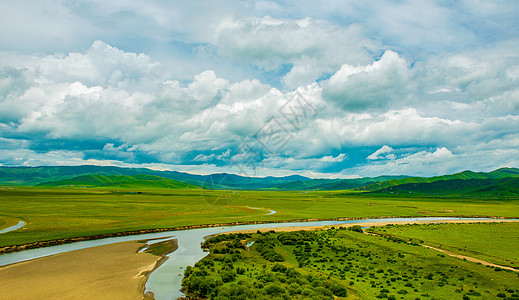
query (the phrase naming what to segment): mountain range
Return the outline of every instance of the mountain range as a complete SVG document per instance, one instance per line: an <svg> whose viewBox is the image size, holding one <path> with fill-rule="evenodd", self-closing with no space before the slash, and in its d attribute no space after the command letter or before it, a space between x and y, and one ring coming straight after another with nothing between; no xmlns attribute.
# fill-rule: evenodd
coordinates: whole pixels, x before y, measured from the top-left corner
<svg viewBox="0 0 519 300"><path fill-rule="evenodd" d="M273 190L299 191L323 190L351 190L358 193L392 194L443 195L453 194L462 195L469 195L510 196L519 195L519 168L501 168L491 172L479 172L465 171L449 175L430 177L388 176L369 177L350 179L313 179L298 175L279 177L248 177L232 174L222 173L206 175L200 175L174 171L158 171L145 168L127 168L108 166L85 166L53 166L31 167L0 167L0 185L37 186L72 186L95 187L153 188L188 189L198 188L215 189Z"/></svg>

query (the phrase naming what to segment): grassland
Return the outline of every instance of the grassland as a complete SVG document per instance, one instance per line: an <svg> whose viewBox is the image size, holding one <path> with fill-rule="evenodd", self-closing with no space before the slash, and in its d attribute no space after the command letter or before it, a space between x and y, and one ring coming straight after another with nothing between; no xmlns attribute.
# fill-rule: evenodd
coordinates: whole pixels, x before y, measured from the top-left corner
<svg viewBox="0 0 519 300"><path fill-rule="evenodd" d="M205 246L210 248L211 253L194 266L186 269L183 287L189 298L208 297L212 299L413 299L519 299L519 279L516 273L482 265L443 255L437 251L394 239L368 235L342 228L310 232L270 232L247 235L229 235L217 236L207 241ZM516 238L516 231L504 231L503 236L508 239ZM256 241L249 249L243 246L250 241ZM453 233L445 230L446 235Z"/></svg>
<svg viewBox="0 0 519 300"><path fill-rule="evenodd" d="M0 230L13 226L19 223L19 220L15 218L4 216L0 216Z"/></svg>
<svg viewBox="0 0 519 300"><path fill-rule="evenodd" d="M399 225L390 225L370 228L371 232L390 236L439 248L453 252L453 253L465 255L493 263L515 268L519 268L519 223L486 223L484 224L421 224Z"/></svg>
<svg viewBox="0 0 519 300"><path fill-rule="evenodd" d="M16 218L26 221L27 225L22 229L0 235L0 246L13 245L53 239L104 234L126 231L203 224L211 224L235 222L289 220L300 219L323 219L345 217L414 216L476 216L519 217L519 199L477 198L465 198L401 196L367 196L342 192L248 191L223 191L198 189L186 190L139 188L134 189L108 188L13 187L0 189L0 213L2 217ZM269 210L275 210L277 214L265 215Z"/></svg>

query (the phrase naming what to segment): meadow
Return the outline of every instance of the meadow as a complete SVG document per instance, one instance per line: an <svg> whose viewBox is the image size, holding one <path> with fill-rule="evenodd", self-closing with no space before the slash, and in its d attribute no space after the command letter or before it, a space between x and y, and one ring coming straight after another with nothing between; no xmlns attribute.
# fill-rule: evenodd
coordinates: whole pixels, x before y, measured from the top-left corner
<svg viewBox="0 0 519 300"><path fill-rule="evenodd" d="M260 191L185 189L180 190L166 189L81 188L67 187L7 187L0 189L0 216L11 223L21 219L27 223L24 228L0 235L0 246L14 245L47 240L104 234L135 230L162 228L202 224L211 224L235 222L265 221L395 216L474 216L519 217L519 199L448 197L430 197L406 195L399 196L369 195L336 191L307 192L287 191ZM276 214L266 215L270 210L275 210Z"/></svg>
<svg viewBox="0 0 519 300"><path fill-rule="evenodd" d="M189 298L206 297L213 299L415 299L519 299L519 278L517 273L470 262L444 255L435 250L389 238L364 234L352 228L332 228L327 230L287 232L260 232L253 234L220 235L206 241L204 246L210 249L211 253L193 266L186 268L183 288ZM516 231L503 231L503 237L510 239L516 238L517 224L512 224ZM413 226L400 228L402 233ZM440 229L446 236L451 232Z"/></svg>
<svg viewBox="0 0 519 300"><path fill-rule="evenodd" d="M519 269L519 224L515 223L493 223L471 224L453 224L423 224L389 225L370 228L369 231L375 233L408 241L423 244L450 251L454 253L477 258L486 261Z"/></svg>

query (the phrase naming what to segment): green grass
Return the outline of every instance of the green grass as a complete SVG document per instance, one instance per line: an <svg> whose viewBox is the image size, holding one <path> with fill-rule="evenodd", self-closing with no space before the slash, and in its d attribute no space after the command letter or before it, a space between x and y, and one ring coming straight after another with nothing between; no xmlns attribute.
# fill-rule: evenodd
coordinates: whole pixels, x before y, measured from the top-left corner
<svg viewBox="0 0 519 300"><path fill-rule="evenodd" d="M20 220L15 218L4 216L0 216L0 230L13 226L18 224Z"/></svg>
<svg viewBox="0 0 519 300"><path fill-rule="evenodd" d="M437 251L418 246L338 228L324 231L278 233L270 232L248 236L229 235L215 237L206 243L212 252L194 266L186 269L183 285L188 296L207 296L212 299L307 299L345 299L342 287L347 287L348 297L353 299L497 299L499 295L512 298L519 297L519 279L516 272L505 271L442 255ZM255 241L249 250L243 249L242 245L250 241ZM505 232L508 238L514 238L514 232Z"/></svg>
<svg viewBox="0 0 519 300"><path fill-rule="evenodd" d="M153 175L145 175L141 174L141 175L83 175L68 179L46 182L38 185L41 186L68 186L85 187L130 188L139 188L143 189L150 188L181 189L194 189L199 187L183 182Z"/></svg>
<svg viewBox="0 0 519 300"><path fill-rule="evenodd" d="M399 238L403 238L450 251L454 253L473 257L493 263L512 267L519 268L519 223L492 223L478 224L424 224L402 225L391 225L380 227L374 227L370 230L376 233L392 235Z"/></svg>
<svg viewBox="0 0 519 300"><path fill-rule="evenodd" d="M519 199L501 200L497 198L443 198L408 196L404 197L390 196L366 196L335 191L331 192L259 191L217 191L197 189L189 190L138 188L84 188L14 187L10 189L0 189L0 216L21 219L29 223L22 229L0 235L0 246L14 245L45 240L102 234L133 230L234 222L287 220L321 218L399 216L488 216L519 217ZM277 210L276 214L266 216L267 210ZM249 207L262 208L258 210Z"/></svg>
<svg viewBox="0 0 519 300"><path fill-rule="evenodd" d="M174 251L178 248L178 242L175 240L170 240L166 241L160 242L150 245L145 251L146 253L150 253L157 256L164 256Z"/></svg>

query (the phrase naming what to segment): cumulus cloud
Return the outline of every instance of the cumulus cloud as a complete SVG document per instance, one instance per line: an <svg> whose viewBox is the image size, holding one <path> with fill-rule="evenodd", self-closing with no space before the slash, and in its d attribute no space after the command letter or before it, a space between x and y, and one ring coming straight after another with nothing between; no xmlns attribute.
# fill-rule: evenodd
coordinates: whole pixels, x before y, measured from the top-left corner
<svg viewBox="0 0 519 300"><path fill-rule="evenodd" d="M283 81L288 87L296 87L303 84L308 84L320 77L321 73L334 71L337 67L346 62L354 64L367 62L371 59L370 51L374 50L376 43L363 36L361 27L354 25L346 27L337 26L326 21L308 18L293 20L268 17L260 18L247 18L223 21L220 25L217 32L218 39L217 44L220 53L235 60L251 63L267 70L276 69L286 65L290 65L288 73L284 76Z"/></svg>
<svg viewBox="0 0 519 300"><path fill-rule="evenodd" d="M409 94L410 88L407 82L411 72L408 67L408 63L395 52L388 50L384 54L379 60L365 66L355 66L348 64L344 64L324 85L323 96L326 100L334 102L341 106L344 110L356 112L371 109L385 109L392 100L400 100Z"/></svg>
<svg viewBox="0 0 519 300"><path fill-rule="evenodd" d="M519 143L519 62L516 17L519 5L501 2L464 1L449 5L439 2L408 1L344 2L317 4L230 1L206 4L212 9L201 11L196 3L150 3L145 6L134 1L86 2L21 3L2 4L0 23L7 29L0 32L0 162L9 165L76 164L87 162L149 166L205 173L209 170L239 172L232 163L252 141L255 146L249 150L266 175L291 173L344 176L392 174L397 173L430 175L467 169L484 170L517 162ZM286 143L272 151L259 142L257 133L273 124L281 124ZM282 109L297 94L312 107L309 111L293 120ZM32 19L31 24L18 21Z"/></svg>
<svg viewBox="0 0 519 300"><path fill-rule="evenodd" d="M513 148L498 141L507 140L517 141L516 130L519 126L519 119L514 116L488 116L483 119L467 120L427 116L431 111L422 112L419 108L405 107L384 111L375 107L383 105L394 106L398 101L390 91L398 84L394 78L411 78L408 63L395 52L389 50L378 60L363 67L344 66L322 87L316 83L298 88L297 92L313 111L297 120L297 126L281 111L285 104L295 96L296 92L283 92L256 79L233 82L219 77L210 69L195 75L190 82L181 82L170 78L162 66L145 55L126 52L97 40L86 52L62 55L19 57L10 66L4 62L0 79L2 96L0 109L1 131L3 136L23 140L23 144L9 143L12 147L21 147L26 153L47 147L56 153L74 153L76 160L99 159L129 163L161 162L176 165L188 164L228 166L233 158L240 155L240 147L252 138L260 152L261 165L268 170L279 168L290 170L342 170L344 164L355 166L348 151L329 156L329 152L368 146L380 148L373 153L367 153L363 160L390 167L420 157L424 162L431 158L431 164L445 165L442 160L456 157L441 155L447 148L460 150L460 145L485 140L489 148L508 149ZM381 95L384 88L389 96L387 104L379 104L374 96L364 97L370 103L360 111L354 109L339 111L335 108L339 100L327 98L328 89L339 90L349 84L354 89L379 88L373 95ZM252 137L271 120L282 122L288 142L274 152L266 149ZM502 103L500 112L513 112L517 101L513 89L500 95L480 100L481 112L486 107L497 106L487 102ZM410 154L388 146L411 147L422 145L438 145L438 151ZM464 101L449 101L450 105L460 111L452 116L461 116L473 108ZM516 80L514 67L507 67L506 75L510 81ZM30 165L43 160L23 159ZM356 174L345 172L343 176L352 176ZM411 101L402 103L419 106ZM396 164L382 164L383 160ZM3 163L14 163L10 158Z"/></svg>
<svg viewBox="0 0 519 300"><path fill-rule="evenodd" d="M367 157L367 160L371 160L388 159L394 159L397 157L393 154L390 154L393 150L394 149L386 145L384 145L384 146L376 151L372 154Z"/></svg>
<svg viewBox="0 0 519 300"><path fill-rule="evenodd" d="M445 174L458 171L457 167L460 167L456 162L457 158L447 147L440 147L435 149L418 151L418 152L404 154L401 157L390 160L384 160L378 163L365 166L361 172L365 176L376 176L382 174L390 174L394 175L411 174L422 175L431 174L427 171L427 168L434 168L434 172L438 174Z"/></svg>

